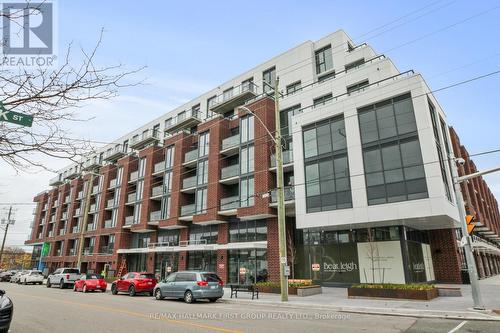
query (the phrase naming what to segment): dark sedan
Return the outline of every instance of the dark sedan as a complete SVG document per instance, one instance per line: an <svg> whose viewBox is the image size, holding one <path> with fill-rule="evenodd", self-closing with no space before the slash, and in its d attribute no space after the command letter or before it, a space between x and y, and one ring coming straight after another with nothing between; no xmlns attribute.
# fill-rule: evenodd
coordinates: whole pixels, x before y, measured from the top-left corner
<svg viewBox="0 0 500 333"><path fill-rule="evenodd" d="M7 333L9 330L11 322L13 315L13 309L14 311L13 303L10 298L5 295L5 291L4 290L0 290L0 333Z"/></svg>

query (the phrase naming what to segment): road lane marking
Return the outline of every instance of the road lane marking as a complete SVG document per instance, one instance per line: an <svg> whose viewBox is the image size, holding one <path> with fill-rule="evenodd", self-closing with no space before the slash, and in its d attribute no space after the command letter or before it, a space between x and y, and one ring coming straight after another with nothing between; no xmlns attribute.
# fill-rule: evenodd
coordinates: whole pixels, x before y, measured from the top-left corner
<svg viewBox="0 0 500 333"><path fill-rule="evenodd" d="M125 310L126 309L113 308L105 306L90 304L85 304L85 303L54 299L49 297L39 296L15 292L9 292L9 294L30 297L39 299L44 300L48 300L68 304L76 305L89 308L96 309L94 310L100 309L106 311L118 313L125 314L132 316L143 318L151 320L150 316L142 313ZM154 320L159 320L174 324L189 326L217 331L221 332L232 333L243 333L243 331L239 331L222 327L208 325L204 324L200 324L192 322L170 319L160 317L160 318Z"/></svg>
<svg viewBox="0 0 500 333"><path fill-rule="evenodd" d="M462 321L461 323L447 333L453 333L457 331L464 326L467 322L468 321Z"/></svg>

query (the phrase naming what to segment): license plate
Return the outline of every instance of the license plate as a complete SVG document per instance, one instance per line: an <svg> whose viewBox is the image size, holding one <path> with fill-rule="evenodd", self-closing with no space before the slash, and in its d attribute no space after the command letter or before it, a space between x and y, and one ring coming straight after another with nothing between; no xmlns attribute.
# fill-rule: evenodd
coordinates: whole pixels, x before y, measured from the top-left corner
<svg viewBox="0 0 500 333"><path fill-rule="evenodd" d="M152 282L148 282L149 285L152 285Z"/></svg>
<svg viewBox="0 0 500 333"><path fill-rule="evenodd" d="M94 287L97 289L98 289L102 288L99 286Z"/></svg>
<svg viewBox="0 0 500 333"><path fill-rule="evenodd" d="M210 287L212 288L210 289L216 289L218 287L214 285Z"/></svg>

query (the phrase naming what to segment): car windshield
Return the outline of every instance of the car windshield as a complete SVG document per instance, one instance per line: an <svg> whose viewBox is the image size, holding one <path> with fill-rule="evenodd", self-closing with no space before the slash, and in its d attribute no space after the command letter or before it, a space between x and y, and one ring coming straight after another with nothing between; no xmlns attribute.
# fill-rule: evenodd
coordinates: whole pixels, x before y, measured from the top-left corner
<svg viewBox="0 0 500 333"><path fill-rule="evenodd" d="M155 278L154 274L141 274L140 273L139 278L146 279L153 279Z"/></svg>
<svg viewBox="0 0 500 333"><path fill-rule="evenodd" d="M79 274L79 273L78 269L67 269L66 268L65 273L70 274Z"/></svg>
<svg viewBox="0 0 500 333"><path fill-rule="evenodd" d="M97 274L89 274L88 276L87 274L87 279L102 279L102 276Z"/></svg>
<svg viewBox="0 0 500 333"><path fill-rule="evenodd" d="M221 280L216 274L212 273L204 273L206 274L202 274L202 280L206 282L220 282Z"/></svg>

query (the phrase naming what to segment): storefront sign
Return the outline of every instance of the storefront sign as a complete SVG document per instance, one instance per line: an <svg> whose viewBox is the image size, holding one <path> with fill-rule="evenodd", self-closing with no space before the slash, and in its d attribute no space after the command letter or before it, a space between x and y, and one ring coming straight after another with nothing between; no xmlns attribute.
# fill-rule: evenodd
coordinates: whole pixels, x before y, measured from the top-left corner
<svg viewBox="0 0 500 333"><path fill-rule="evenodd" d="M358 265L352 261L350 262L330 263L324 262L323 269L324 272L331 272L338 273L347 272L351 272L355 270L358 270Z"/></svg>
<svg viewBox="0 0 500 333"><path fill-rule="evenodd" d="M312 271L316 272L320 271L320 265L319 263L315 263L313 264L312 265Z"/></svg>

